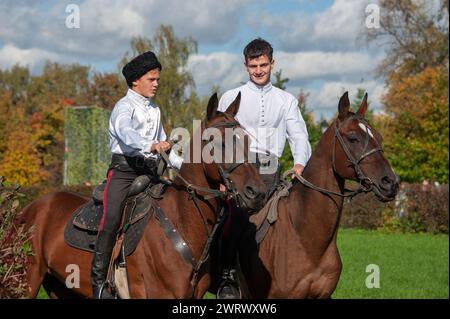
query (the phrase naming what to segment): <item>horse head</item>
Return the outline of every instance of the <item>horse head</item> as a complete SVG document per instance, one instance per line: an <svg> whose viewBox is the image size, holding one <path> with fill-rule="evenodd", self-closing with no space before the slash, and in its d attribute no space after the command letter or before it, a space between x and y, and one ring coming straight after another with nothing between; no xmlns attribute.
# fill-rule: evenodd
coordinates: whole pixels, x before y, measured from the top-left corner
<svg viewBox="0 0 450 319"><path fill-rule="evenodd" d="M368 108L367 97L366 93L360 106L356 113L350 111L350 102L348 96L348 91L340 99L338 108L339 112L337 119L331 125L334 136L333 143L333 168L336 174L342 178L358 181L364 191L373 191L379 200L387 202L394 199L397 193L399 185L399 178L393 171L388 161L385 157L382 148L382 138L380 134L364 117Z"/></svg>
<svg viewBox="0 0 450 319"><path fill-rule="evenodd" d="M214 183L220 183L225 185L229 193L236 198L237 202L242 208L256 211L262 207L266 191L266 187L261 178L255 166L249 162L249 155L248 151L249 139L248 135L235 118L239 109L241 93L239 93L236 98L229 106L225 112L218 111L218 100L216 92L211 97L208 103L206 118L203 123L202 138L203 142L207 142L210 147L207 153L214 151L213 160L206 164L204 156L206 153L202 150L202 157L205 173L210 180Z"/></svg>

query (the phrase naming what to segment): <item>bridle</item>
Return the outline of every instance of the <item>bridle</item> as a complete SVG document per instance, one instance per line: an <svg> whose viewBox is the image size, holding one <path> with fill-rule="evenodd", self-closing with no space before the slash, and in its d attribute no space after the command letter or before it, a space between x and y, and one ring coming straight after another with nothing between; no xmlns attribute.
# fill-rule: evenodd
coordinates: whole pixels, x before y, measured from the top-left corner
<svg viewBox="0 0 450 319"><path fill-rule="evenodd" d="M242 164L246 163L245 159L244 161L231 163L226 167L222 164L215 161L215 164L226 189L225 196L229 196L230 198L234 198L237 205L240 206L242 205L242 198L237 189L231 177L231 173ZM211 128L223 128L221 127L230 128L235 128L241 125L236 121L223 121L214 124L210 127L206 128L206 125L203 121L202 126L203 126L202 133L206 129ZM202 161L203 169L206 175L205 163Z"/></svg>
<svg viewBox="0 0 450 319"><path fill-rule="evenodd" d="M203 187L191 183L185 178L184 178L178 169L171 165L178 173L177 177L183 182L190 197L193 201L202 220L204 225L205 231L208 237L204 248L200 258L197 262L193 264L193 275L191 280L192 292L194 294L196 286L198 282L198 277L202 266L209 257L209 250L216 232L225 219L226 215L225 205L223 206L211 231L209 229L207 221L201 209L199 201L199 196L206 200L216 197L223 199L230 197L235 199L236 205L240 205L241 197L231 177L232 172L247 161L231 163L230 167L225 167L220 163L214 162L221 178L226 188L225 192L215 189ZM236 121L222 121L207 127L205 122L203 120L201 128L201 135L208 128L217 128L226 127L233 128L241 125ZM167 164L171 164L168 155L162 150L161 156ZM207 176L206 171L205 164L202 160L202 165L205 176ZM206 141L202 139L202 150L203 148L203 142ZM207 193L210 195L204 195L200 193Z"/></svg>
<svg viewBox="0 0 450 319"><path fill-rule="evenodd" d="M333 142L333 148L332 159L333 171L338 175L339 175L336 168L336 140L338 141L346 156L348 161L350 162L354 169L359 183L358 189L354 190L349 190L345 189L344 192L349 192L346 194L336 192L319 187L306 180L304 177L297 174L292 170L287 171L283 175L284 180L289 175L294 174L300 182L306 186L317 191L330 195L336 195L342 197L349 197L351 198L360 193L364 192L366 193L372 191L374 187L378 189L377 184L364 174L360 166L361 161L365 158L377 152L384 152L377 141L377 146L367 151L368 145L369 145L370 135L367 128L367 123L362 117L355 115L349 119L355 119L360 123L366 125L364 147L360 156L356 159L352 154L348 146L345 142L340 132L336 121L333 122L334 137ZM384 196L380 192L379 196Z"/></svg>
<svg viewBox="0 0 450 319"><path fill-rule="evenodd" d="M370 134L368 130L368 124L362 117L358 116L354 116L349 119L354 119L366 126L365 134L365 138L363 150L360 155L358 159L353 156L338 129L336 120L333 124L335 135L333 142L333 149L334 149L332 161L333 161L333 169L335 173L337 173L335 160L336 144L336 139L338 140L346 156L348 161L352 164L361 187L363 192L370 192L375 184L376 187L376 183L373 182L371 178L367 177L363 172L360 166L360 162L365 158L377 152L383 152L383 150L375 139L377 146L367 151L368 146L370 138Z"/></svg>
<svg viewBox="0 0 450 319"><path fill-rule="evenodd" d="M238 206L242 204L241 194L238 191L231 177L232 172L242 164L246 163L245 159L244 161L232 163L227 167L215 161L214 162L224 185L225 185L226 191L222 191L215 189L198 186L189 182L185 177L183 177L179 170L172 165L170 166L177 171L177 176L185 185L186 189L191 195L203 197L206 200L217 197L224 199L228 196L235 199ZM217 128L226 127L233 128L241 125L236 121L222 121L208 127L207 128L205 122L202 122L202 127L201 132L209 128ZM161 156L167 164L171 164L166 152L161 152ZM207 175L206 172L205 164L202 160L202 165L205 176ZM202 195L197 192L208 193L211 195ZM202 139L202 148L205 140Z"/></svg>

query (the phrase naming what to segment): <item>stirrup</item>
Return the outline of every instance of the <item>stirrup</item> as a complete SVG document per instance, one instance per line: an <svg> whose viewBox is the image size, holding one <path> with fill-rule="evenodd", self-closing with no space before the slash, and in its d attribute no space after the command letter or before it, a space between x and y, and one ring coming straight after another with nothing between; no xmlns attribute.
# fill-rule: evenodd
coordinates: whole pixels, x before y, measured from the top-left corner
<svg viewBox="0 0 450 319"><path fill-rule="evenodd" d="M105 280L100 287L96 296L94 297L97 299L117 299L116 297L106 290L105 289L108 284L107 280L106 282Z"/></svg>
<svg viewBox="0 0 450 319"><path fill-rule="evenodd" d="M217 299L242 299L242 296L240 288L237 282L234 277L235 270L233 269L225 273L222 276L222 281L217 291L216 295Z"/></svg>

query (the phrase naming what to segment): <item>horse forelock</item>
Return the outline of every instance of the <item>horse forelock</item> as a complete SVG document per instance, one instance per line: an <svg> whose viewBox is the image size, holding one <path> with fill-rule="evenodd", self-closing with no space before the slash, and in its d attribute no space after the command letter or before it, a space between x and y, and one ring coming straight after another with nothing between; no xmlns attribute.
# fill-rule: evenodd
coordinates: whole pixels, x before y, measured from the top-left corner
<svg viewBox="0 0 450 319"><path fill-rule="evenodd" d="M352 125L353 128L361 130L364 134L368 134L377 143L381 146L383 139L380 133L371 125L367 119L360 115L352 112L349 112L348 116L343 120L340 120L338 124L338 128L342 128L346 125Z"/></svg>

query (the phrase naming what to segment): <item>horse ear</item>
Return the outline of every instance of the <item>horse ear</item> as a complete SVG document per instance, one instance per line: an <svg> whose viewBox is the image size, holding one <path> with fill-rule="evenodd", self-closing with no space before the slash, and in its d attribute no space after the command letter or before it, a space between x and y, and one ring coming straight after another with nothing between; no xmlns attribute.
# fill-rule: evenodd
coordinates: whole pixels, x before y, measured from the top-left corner
<svg viewBox="0 0 450 319"><path fill-rule="evenodd" d="M350 107L350 102L348 96L348 92L345 92L340 99L339 102L338 110L339 112L338 118L341 120L343 120L347 115L349 111Z"/></svg>
<svg viewBox="0 0 450 319"><path fill-rule="evenodd" d="M357 114L363 117L364 117L366 112L368 108L367 97L368 99L368 95L366 92L359 108L357 112Z"/></svg>
<svg viewBox="0 0 450 319"><path fill-rule="evenodd" d="M215 117L217 112L218 104L218 100L217 93L214 93L210 98L208 102L207 111L207 119L208 121Z"/></svg>
<svg viewBox="0 0 450 319"><path fill-rule="evenodd" d="M239 92L237 96L233 102L230 105L225 112L226 113L231 115L234 117L237 113L239 109L241 96L241 92Z"/></svg>

